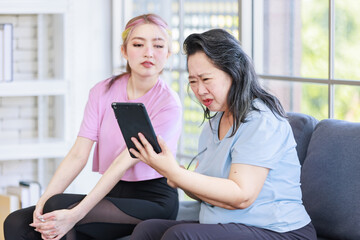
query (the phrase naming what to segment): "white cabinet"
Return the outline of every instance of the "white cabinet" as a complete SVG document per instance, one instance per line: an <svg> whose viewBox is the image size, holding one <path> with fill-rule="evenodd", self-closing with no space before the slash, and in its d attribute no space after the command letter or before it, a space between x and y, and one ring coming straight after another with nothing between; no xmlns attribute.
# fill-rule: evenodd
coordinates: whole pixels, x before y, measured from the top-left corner
<svg viewBox="0 0 360 240"><path fill-rule="evenodd" d="M16 135L0 142L0 161L31 159L38 159L38 181L44 182L44 160L48 158L64 158L70 147L69 119L68 115L71 105L69 101L70 92L69 75L69 65L72 61L69 57L69 41L67 35L69 29L69 2L65 0L0 0L0 23L9 22L14 25L14 81L6 83L0 83L0 98L6 103L5 99L20 99L24 97L31 98L34 102L33 111L35 111L33 118L35 123L32 132L25 137ZM19 106L14 106L19 108L19 117L24 109ZM2 126L1 130L5 131L7 126ZM30 40L26 34L32 36Z"/></svg>

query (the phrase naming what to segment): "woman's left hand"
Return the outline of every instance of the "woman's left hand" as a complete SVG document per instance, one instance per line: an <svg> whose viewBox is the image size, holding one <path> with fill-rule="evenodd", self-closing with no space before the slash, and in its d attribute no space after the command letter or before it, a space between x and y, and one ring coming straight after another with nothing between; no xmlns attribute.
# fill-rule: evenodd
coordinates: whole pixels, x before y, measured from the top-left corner
<svg viewBox="0 0 360 240"><path fill-rule="evenodd" d="M162 151L161 153L157 154L154 150L151 144L146 139L143 134L139 133L138 135L141 142L141 144L135 137L131 138L131 139L135 145L138 150L137 152L135 149L130 149L130 152L139 159L153 168L159 173L170 180L171 173L176 170L180 168L179 164L178 164L169 148L167 146L164 140L159 136L157 138L160 147ZM175 183L172 184L175 186Z"/></svg>
<svg viewBox="0 0 360 240"><path fill-rule="evenodd" d="M62 238L66 233L72 229L78 220L72 213L70 209L64 209L62 210L58 210L48 213L41 216L41 222L31 223L30 226L35 227L35 231L40 232L42 239L47 240L58 240Z"/></svg>

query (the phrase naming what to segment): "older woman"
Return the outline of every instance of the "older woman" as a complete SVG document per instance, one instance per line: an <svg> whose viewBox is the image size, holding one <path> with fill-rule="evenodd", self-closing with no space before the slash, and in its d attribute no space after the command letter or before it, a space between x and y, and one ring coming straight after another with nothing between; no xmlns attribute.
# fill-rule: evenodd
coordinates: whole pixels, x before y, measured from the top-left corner
<svg viewBox="0 0 360 240"><path fill-rule="evenodd" d="M133 232L132 239L160 239L164 240L185 239L306 239L317 240L315 230L301 200L302 196L300 186L300 165L295 147L296 145L292 131L280 102L260 86L251 61L243 51L238 41L230 34L224 30L216 29L199 34L192 34L184 41L184 48L186 52L190 86L196 97L203 107L205 117L209 120L203 128L198 145L199 161L195 172L188 171L177 164L165 142L159 137L162 153L156 154L143 135L139 134L141 143L133 138L139 152L131 149L131 153L166 177L170 186L182 188L187 194L202 203L198 222L188 222L165 220L148 220L139 224Z"/></svg>

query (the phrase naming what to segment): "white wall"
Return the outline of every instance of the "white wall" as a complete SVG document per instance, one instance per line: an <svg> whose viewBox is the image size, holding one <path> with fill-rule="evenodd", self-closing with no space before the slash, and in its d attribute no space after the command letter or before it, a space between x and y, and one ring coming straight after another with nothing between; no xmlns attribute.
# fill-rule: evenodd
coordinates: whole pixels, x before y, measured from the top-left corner
<svg viewBox="0 0 360 240"><path fill-rule="evenodd" d="M73 16L70 17L74 19L73 30L73 47L74 63L72 75L74 79L72 82L74 89L72 98L75 105L71 114L74 119L74 124L73 128L75 129L74 140L82 120L84 107L87 101L89 89L96 83L110 76L112 72L111 53L111 0L71 0ZM90 157L87 165L84 170L67 191L87 193L92 188L99 178L99 174L91 172L92 161Z"/></svg>
<svg viewBox="0 0 360 240"><path fill-rule="evenodd" d="M89 89L97 82L111 76L112 71L111 54L111 0L69 0L69 23L65 33L68 45L67 50L72 62L64 63L68 66L71 92L70 100L71 108L67 114L71 121L68 131L74 141L82 120L84 107L88 96ZM35 102L37 97L0 97L0 141L19 141L36 136L36 118L37 110ZM14 33L19 40L17 44L18 50L14 51L15 69L15 74L14 78L31 79L36 75L36 40L36 18L29 15L16 17L12 16L0 16L0 21L8 22L7 17L16 24ZM17 185L19 180L36 180L37 172L37 160L20 160L0 161L0 192L6 185ZM99 174L91 173L91 159L89 159L88 165L67 191L85 193L89 191L99 178ZM51 174L60 160L52 161L46 166L46 170Z"/></svg>

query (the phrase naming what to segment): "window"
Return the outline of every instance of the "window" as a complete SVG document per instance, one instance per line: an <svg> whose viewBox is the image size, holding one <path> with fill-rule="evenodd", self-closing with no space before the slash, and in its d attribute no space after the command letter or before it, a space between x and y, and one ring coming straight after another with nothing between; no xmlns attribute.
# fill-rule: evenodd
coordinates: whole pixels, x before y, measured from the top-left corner
<svg viewBox="0 0 360 240"><path fill-rule="evenodd" d="M214 28L222 28L226 29L236 37L239 35L238 2L237 0L199 0L195 1L185 0L137 0L129 1L113 0L114 18L114 66L115 72L120 72L124 70L126 62L120 59L121 32L128 20L135 16L149 12L158 14L168 23L171 28L173 42L172 43L173 54L169 61L168 65L163 73L163 79L167 81L174 90L178 92L183 105L183 130L179 146L178 155L179 161L185 164L197 153L197 145L198 137L202 128L203 112L199 104L195 103L195 98L190 96L191 90L188 91L186 64L186 58L182 51L182 44L185 38L192 33L197 32L202 32Z"/></svg>
<svg viewBox="0 0 360 240"><path fill-rule="evenodd" d="M114 18L114 72L124 69L126 63L120 60L120 42L121 31L128 20L134 16L144 13L153 12L163 17L171 27L173 40L173 55L165 71L163 77L179 94L184 107L183 126L183 132L179 146L178 157L180 161L189 159L197 153L197 144L198 136L201 130L202 110L187 92L187 75L185 63L185 56L182 52L182 42L190 34L194 32L201 32L213 28L224 28L240 39L246 52L253 58L257 72L264 86L279 98L287 111L302 112L313 116L318 119L333 118L355 121L360 121L360 61L358 57L360 53L360 18L356 17L360 10L360 2L356 0L266 0L193 0L113 0Z"/></svg>
<svg viewBox="0 0 360 240"><path fill-rule="evenodd" d="M264 85L281 100L287 111L302 112L313 116L318 119L333 118L355 121L360 121L360 73L359 64L360 44L358 40L360 36L360 21L357 15L360 9L360 3L355 0L270 0L254 0L249 8L253 12L251 33L253 37L251 51L257 71L261 78Z"/></svg>

